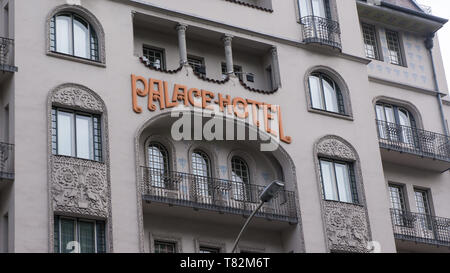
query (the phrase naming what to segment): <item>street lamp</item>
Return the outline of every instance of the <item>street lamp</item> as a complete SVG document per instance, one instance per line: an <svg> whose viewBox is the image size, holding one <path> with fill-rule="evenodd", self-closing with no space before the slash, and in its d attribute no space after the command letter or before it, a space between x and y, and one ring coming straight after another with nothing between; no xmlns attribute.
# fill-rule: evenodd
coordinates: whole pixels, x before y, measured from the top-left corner
<svg viewBox="0 0 450 273"><path fill-rule="evenodd" d="M255 215L265 203L269 202L276 194L277 192L285 186L283 182L276 180L266 187L260 195L259 198L261 201L258 206L252 213L248 219L247 219L238 236L235 242L232 250L231 253L235 253L238 244L242 235L252 219Z"/></svg>

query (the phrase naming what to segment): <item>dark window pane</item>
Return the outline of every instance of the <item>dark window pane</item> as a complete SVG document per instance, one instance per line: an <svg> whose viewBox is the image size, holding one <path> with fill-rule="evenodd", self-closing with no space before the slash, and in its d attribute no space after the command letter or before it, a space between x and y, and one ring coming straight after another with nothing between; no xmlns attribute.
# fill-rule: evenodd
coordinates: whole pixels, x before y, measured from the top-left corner
<svg viewBox="0 0 450 273"><path fill-rule="evenodd" d="M79 234L79 240L81 253L94 253L95 251L95 231L94 222L90 222L80 221L78 222Z"/></svg>

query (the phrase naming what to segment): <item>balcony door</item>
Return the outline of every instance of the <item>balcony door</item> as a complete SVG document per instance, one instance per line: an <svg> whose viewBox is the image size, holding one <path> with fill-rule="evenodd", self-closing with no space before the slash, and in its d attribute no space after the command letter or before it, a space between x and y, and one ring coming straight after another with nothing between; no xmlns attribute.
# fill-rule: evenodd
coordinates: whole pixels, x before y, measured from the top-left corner
<svg viewBox="0 0 450 273"><path fill-rule="evenodd" d="M330 19L329 10L329 4L328 0L299 0L299 5L300 13L301 17L313 16L317 17L326 18Z"/></svg>
<svg viewBox="0 0 450 273"><path fill-rule="evenodd" d="M151 186L155 188L159 188L164 189L171 185L169 175L170 175L169 162L169 157L167 149L161 144L156 142L153 142L149 144L147 152L148 158L148 177Z"/></svg>
<svg viewBox="0 0 450 273"><path fill-rule="evenodd" d="M418 229L420 237L427 238L433 238L432 230L431 209L429 200L428 191L419 189L415 189L415 197L416 205L418 212L418 217L417 221L420 229Z"/></svg>
<svg viewBox="0 0 450 273"><path fill-rule="evenodd" d="M403 108L394 105L379 103L376 106L376 114L378 122L379 137L382 139L388 140L399 144L414 145L416 136L416 130L413 130L416 126L414 117L409 111Z"/></svg>
<svg viewBox="0 0 450 273"><path fill-rule="evenodd" d="M305 32L308 39L312 39L314 40L318 39L324 41L332 40L332 34L334 29L334 25L330 22L331 18L330 6L329 5L329 0L299 0L299 5L301 20Z"/></svg>
<svg viewBox="0 0 450 273"><path fill-rule="evenodd" d="M192 172L194 176L195 184L195 195L198 200L204 202L209 203L211 194L212 183L211 176L211 166L209 158L207 154L199 150L197 150L192 153Z"/></svg>

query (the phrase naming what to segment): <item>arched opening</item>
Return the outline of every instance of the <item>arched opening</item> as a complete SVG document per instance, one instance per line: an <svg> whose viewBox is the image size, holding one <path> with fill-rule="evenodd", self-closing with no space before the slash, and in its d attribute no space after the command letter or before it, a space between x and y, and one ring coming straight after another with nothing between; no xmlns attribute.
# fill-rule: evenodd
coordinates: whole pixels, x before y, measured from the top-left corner
<svg viewBox="0 0 450 273"><path fill-rule="evenodd" d="M305 89L309 111L321 114L326 114L331 116L344 118L348 119L352 119L353 114L351 104L349 89L344 80L339 74L339 73L332 69L324 66L316 66L309 69L305 75Z"/></svg>
<svg viewBox="0 0 450 273"><path fill-rule="evenodd" d="M301 236L300 228L297 224L299 220L298 205L295 198L296 178L292 161L282 147L273 152L262 152L258 141L241 141L177 139L173 141L172 126L178 119L165 112L144 123L136 135L136 156L138 192L140 207L139 215L144 219L141 228L142 248L147 251L154 249L150 244L169 231L189 237L205 229L216 234L217 224L230 226L231 230L238 229L242 223L242 215L248 216L257 206L259 202L258 198L264 187L274 180L286 178L286 190L280 193L274 200L263 207L251 229L258 225L262 226L262 231L256 232L257 236L268 236L268 242L260 243L262 251L284 252L284 246L272 240L279 237L279 233L288 233L300 240ZM172 166L169 173L164 178L164 185L172 185L156 188L151 184L143 169L149 169L146 164L148 143L159 143L167 149L167 162ZM223 236L225 241L232 241L237 231L221 230L221 235L213 235L217 237ZM184 229L176 223L177 219L183 219L184 223L191 223L196 229ZM300 252L301 244L288 244L289 249ZM166 222L174 222L170 228L159 221L163 216ZM145 239L151 233L156 239ZM165 160L157 159L157 164L161 165ZM203 120L203 125L211 119ZM157 154L161 158L159 150Z"/></svg>

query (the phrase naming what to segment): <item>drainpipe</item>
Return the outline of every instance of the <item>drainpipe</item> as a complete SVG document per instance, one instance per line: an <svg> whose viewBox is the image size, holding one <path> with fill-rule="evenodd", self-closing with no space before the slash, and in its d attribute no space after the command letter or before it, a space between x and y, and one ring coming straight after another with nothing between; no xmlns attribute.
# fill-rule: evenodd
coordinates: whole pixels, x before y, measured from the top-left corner
<svg viewBox="0 0 450 273"><path fill-rule="evenodd" d="M446 120L444 114L443 105L441 97L439 90L439 86L438 84L435 65L432 50L434 46L434 43L433 38L435 37L435 33L431 33L426 39L425 42L425 46L427 50L428 50L430 55L433 74L433 78L435 87L436 95L438 101L441 118L442 123L444 130L445 135L448 137L449 135L449 131L447 127Z"/></svg>

